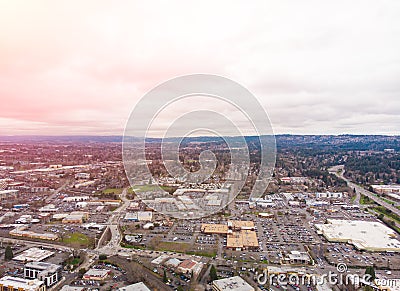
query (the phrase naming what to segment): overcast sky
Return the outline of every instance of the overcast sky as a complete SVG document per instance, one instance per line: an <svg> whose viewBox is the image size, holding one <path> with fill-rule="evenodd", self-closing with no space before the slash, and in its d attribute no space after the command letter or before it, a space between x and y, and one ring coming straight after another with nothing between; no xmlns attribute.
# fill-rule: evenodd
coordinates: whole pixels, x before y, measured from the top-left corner
<svg viewBox="0 0 400 291"><path fill-rule="evenodd" d="M0 135L17 134L108 134L121 135L130 112L143 94L161 82L179 75L198 73L209 73L225 76L247 87L259 100L268 113L275 133L326 134L358 133L379 134L400 134L400 1L280 1L140 1L0 1ZM166 117L177 118L174 109Z"/></svg>

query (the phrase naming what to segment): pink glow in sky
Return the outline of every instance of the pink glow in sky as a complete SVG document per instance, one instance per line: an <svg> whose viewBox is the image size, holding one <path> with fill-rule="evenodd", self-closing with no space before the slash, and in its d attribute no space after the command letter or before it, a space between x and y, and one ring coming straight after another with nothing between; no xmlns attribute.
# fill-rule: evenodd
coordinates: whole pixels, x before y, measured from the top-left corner
<svg viewBox="0 0 400 291"><path fill-rule="evenodd" d="M255 93L269 114L276 133L367 133L400 134L400 17L400 2L394 1L262 1L256 2L234 1L0 1L0 135L19 134L121 134L131 109L145 92L161 82L181 74L204 73L219 74L241 83Z"/></svg>

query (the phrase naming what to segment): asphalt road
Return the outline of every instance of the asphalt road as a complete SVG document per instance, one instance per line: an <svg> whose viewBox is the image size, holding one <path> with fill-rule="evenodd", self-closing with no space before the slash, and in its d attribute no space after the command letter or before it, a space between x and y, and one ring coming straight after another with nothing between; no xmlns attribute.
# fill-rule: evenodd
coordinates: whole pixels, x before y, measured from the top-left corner
<svg viewBox="0 0 400 291"><path fill-rule="evenodd" d="M385 208L391 210L393 214L394 213L400 216L400 209L397 208L376 196L375 195L375 194L356 184L344 177L344 172L345 172L342 165L338 165L340 166L336 166L329 169L329 172L344 180L351 189L355 189L357 195L362 195L366 196L375 202L379 205L385 207ZM338 170L342 169L342 171Z"/></svg>

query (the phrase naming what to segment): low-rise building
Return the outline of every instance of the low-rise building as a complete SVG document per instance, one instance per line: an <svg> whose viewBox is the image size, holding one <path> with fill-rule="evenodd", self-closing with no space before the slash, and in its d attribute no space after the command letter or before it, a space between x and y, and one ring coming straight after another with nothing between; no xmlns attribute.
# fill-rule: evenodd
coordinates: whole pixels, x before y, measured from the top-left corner
<svg viewBox="0 0 400 291"><path fill-rule="evenodd" d="M84 222L88 219L89 215L87 212L83 212L75 211L73 212L72 212L62 220L62 223L67 224L80 224Z"/></svg>
<svg viewBox="0 0 400 291"><path fill-rule="evenodd" d="M25 229L25 228L18 227L10 231L9 234L13 236L21 237L25 237L34 239L51 240L53 241L58 239L58 237L56 234L50 233L37 233L32 231L26 230Z"/></svg>
<svg viewBox="0 0 400 291"><path fill-rule="evenodd" d="M65 285L59 290L62 291L85 291L88 289L85 287L75 286Z"/></svg>
<svg viewBox="0 0 400 291"><path fill-rule="evenodd" d="M371 186L373 190L373 191L379 194L396 193L400 193L400 185L373 185Z"/></svg>
<svg viewBox="0 0 400 291"><path fill-rule="evenodd" d="M90 173L86 173L82 172L80 173L76 173L75 175L75 179L90 179Z"/></svg>
<svg viewBox="0 0 400 291"><path fill-rule="evenodd" d="M125 214L124 220L129 221L141 222L144 221L151 221L152 219L152 214L154 214L150 211L140 211L136 212L129 212Z"/></svg>
<svg viewBox="0 0 400 291"><path fill-rule="evenodd" d="M9 276L5 276L0 279L0 290L5 291L17 291L15 290L22 291L45 291L46 289L44 282L37 279L27 279L16 277Z"/></svg>
<svg viewBox="0 0 400 291"><path fill-rule="evenodd" d="M379 222L374 221L350 220L332 219L328 219L326 224L314 224L319 234L323 235L329 242L339 242L353 244L358 250L377 251L381 252L386 251L391 251L400 252L400 243L395 232L385 225Z"/></svg>
<svg viewBox="0 0 400 291"><path fill-rule="evenodd" d="M46 287L50 287L54 285L61 280L62 276L62 266L54 264L43 262L29 262L24 267L24 277L30 279L39 279L45 283Z"/></svg>
<svg viewBox="0 0 400 291"><path fill-rule="evenodd" d="M194 275L198 275L200 272L202 268L202 264L198 262L191 260L184 260L184 261L180 263L177 269L177 271L185 274L189 274L193 273Z"/></svg>
<svg viewBox="0 0 400 291"><path fill-rule="evenodd" d="M180 265L182 261L176 258L173 258L169 259L169 260L165 262L165 265L168 267L176 268Z"/></svg>
<svg viewBox="0 0 400 291"><path fill-rule="evenodd" d="M236 277L231 277L223 279L218 280L214 280L212 284L212 287L214 291L254 291L255 289L243 279L238 276L234 276Z"/></svg>
<svg viewBox="0 0 400 291"><path fill-rule="evenodd" d="M297 265L307 265L311 263L311 259L307 252L293 251L291 251L284 259L284 263L288 264Z"/></svg>
<svg viewBox="0 0 400 291"><path fill-rule="evenodd" d="M138 282L140 283L137 283L122 287L119 288L118 291L150 291L150 289L142 282Z"/></svg>
<svg viewBox="0 0 400 291"><path fill-rule="evenodd" d="M202 224L201 227L201 232L205 233L206 234L227 234L228 232L228 226L223 224Z"/></svg>
<svg viewBox="0 0 400 291"><path fill-rule="evenodd" d="M95 280L100 281L105 280L110 273L110 270L104 269L90 269L83 275L83 279L86 280Z"/></svg>
<svg viewBox="0 0 400 291"><path fill-rule="evenodd" d="M55 253L53 252L48 250L36 248L37 247L33 247L29 249L24 251L20 254L19 255L14 257L13 260L24 262L29 262L34 261L36 262L41 261L53 255Z"/></svg>
<svg viewBox="0 0 400 291"><path fill-rule="evenodd" d="M326 191L328 192L319 192L315 193L315 197L318 199L342 199L343 197L343 193L341 192L332 192Z"/></svg>

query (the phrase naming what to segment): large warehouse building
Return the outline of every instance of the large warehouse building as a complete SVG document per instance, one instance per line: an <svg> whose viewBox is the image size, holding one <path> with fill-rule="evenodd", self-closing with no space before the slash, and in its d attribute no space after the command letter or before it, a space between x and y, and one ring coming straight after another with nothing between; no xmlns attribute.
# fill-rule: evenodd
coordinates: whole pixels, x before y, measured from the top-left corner
<svg viewBox="0 0 400 291"><path fill-rule="evenodd" d="M340 242L352 244L359 250L376 251L391 251L400 252L400 243L395 232L384 224L374 221L360 221L331 219L327 219L328 224L314 224L320 234L324 236L329 242Z"/></svg>

